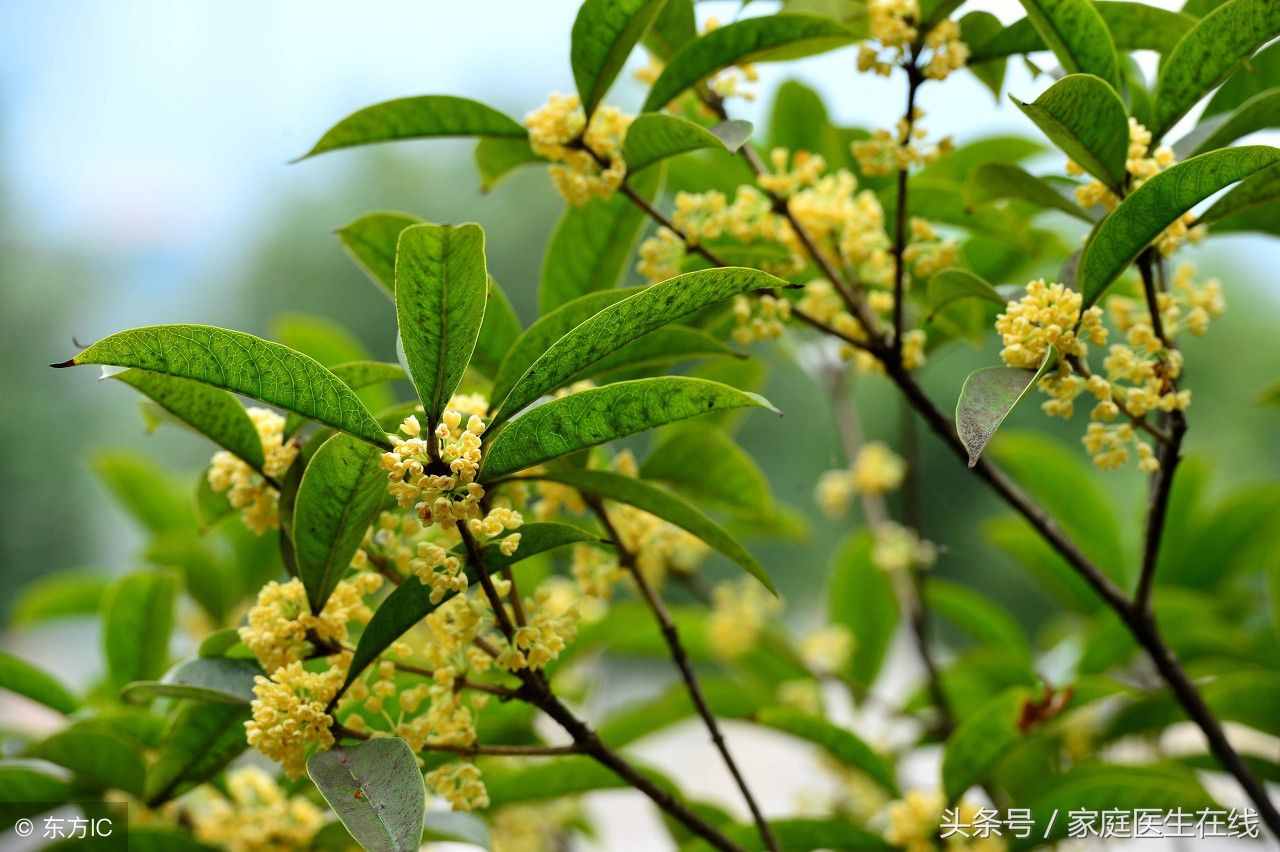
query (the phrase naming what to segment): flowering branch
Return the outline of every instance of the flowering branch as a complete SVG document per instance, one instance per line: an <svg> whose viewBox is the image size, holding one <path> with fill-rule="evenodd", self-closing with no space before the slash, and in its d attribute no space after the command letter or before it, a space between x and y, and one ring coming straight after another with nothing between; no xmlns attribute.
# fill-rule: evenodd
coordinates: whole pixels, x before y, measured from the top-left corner
<svg viewBox="0 0 1280 852"><path fill-rule="evenodd" d="M724 738L718 723L707 702L674 623L665 605L637 565L634 553L625 544L599 498L591 497L586 501L603 525L616 548L620 565L627 570L653 614L694 705L705 725L715 746L747 804L762 840L770 852L779 852L778 844Z"/></svg>

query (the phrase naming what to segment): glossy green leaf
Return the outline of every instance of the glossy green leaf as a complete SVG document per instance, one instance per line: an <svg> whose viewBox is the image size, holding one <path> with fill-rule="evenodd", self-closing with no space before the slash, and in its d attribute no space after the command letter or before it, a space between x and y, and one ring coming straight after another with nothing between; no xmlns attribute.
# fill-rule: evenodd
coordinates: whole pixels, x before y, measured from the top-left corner
<svg viewBox="0 0 1280 852"><path fill-rule="evenodd" d="M506 294L496 280L490 275L484 316L470 366L492 380L497 376L500 365L522 333L522 325Z"/></svg>
<svg viewBox="0 0 1280 852"><path fill-rule="evenodd" d="M1008 613L979 592L945 579L930 577L924 589L925 602L930 610L948 621L980 643L1012 651L1025 652L1029 658L1031 652L1027 638L1018 622Z"/></svg>
<svg viewBox="0 0 1280 852"><path fill-rule="evenodd" d="M428 590L416 576L411 576L395 588L390 595L381 602L359 639L343 687L343 691L387 648L438 606L430 601Z"/></svg>
<svg viewBox="0 0 1280 852"><path fill-rule="evenodd" d="M145 775L143 760L138 748L124 737L100 727L86 726L82 723L65 729L31 745L25 755L40 758L71 770L81 782L97 789L115 788L137 795L142 793Z"/></svg>
<svg viewBox="0 0 1280 852"><path fill-rule="evenodd" d="M629 127L623 145L623 154L630 173L635 173L665 159L690 151L709 148L735 151L750 138L751 123L740 121L726 122L716 128L709 129L679 116L662 113L646 113L636 118Z"/></svg>
<svg viewBox="0 0 1280 852"><path fill-rule="evenodd" d="M1020 0L1027 13L1027 17L1047 47L1053 52L1068 74L1084 73L1097 76L1114 88L1119 89L1119 64L1113 37L1104 20L1091 0Z"/></svg>
<svg viewBox="0 0 1280 852"><path fill-rule="evenodd" d="M408 228L400 234L396 263L396 302L399 333L411 377L427 415L427 428L433 430L471 360L482 325L487 300L488 282L484 250L484 232L476 225L446 226L423 224Z"/></svg>
<svg viewBox="0 0 1280 852"><path fill-rule="evenodd" d="M122 691L122 696L126 701L145 702L158 697L187 698L199 701L248 705L254 698L253 688L256 677L265 673L255 661L203 656L182 662L168 671L160 681L137 681L127 685Z"/></svg>
<svg viewBox="0 0 1280 852"><path fill-rule="evenodd" d="M806 15L778 14L765 17L747 18L713 30L687 44L673 55L646 98L642 112L657 112L686 90L718 71L735 64L797 58L829 51L855 41L854 33L830 19Z"/></svg>
<svg viewBox="0 0 1280 852"><path fill-rule="evenodd" d="M480 139L477 143L474 152L474 161L481 180L481 191L486 193L490 191L507 176L522 166L548 162L544 158L534 152L527 139L515 138L490 137Z"/></svg>
<svg viewBox="0 0 1280 852"><path fill-rule="evenodd" d="M1039 369L1035 371L1004 366L981 369L969 374L961 387L956 410L956 431L968 454L968 466L974 467L987 444L1008 415L1057 358L1052 345Z"/></svg>
<svg viewBox="0 0 1280 852"><path fill-rule="evenodd" d="M73 712L79 703L66 687L52 675L33 665L4 651L0 651L0 690L9 690L65 714Z"/></svg>
<svg viewBox="0 0 1280 852"><path fill-rule="evenodd" d="M1018 166L1004 163L985 163L973 171L966 189L966 197L969 203L976 205L991 201L1010 198L1023 200L1041 208L1058 210L1090 224L1094 221L1081 207L1061 193L1045 180L1035 176Z"/></svg>
<svg viewBox="0 0 1280 852"><path fill-rule="evenodd" d="M1238 221L1242 213L1256 212L1258 208L1274 208L1276 203L1280 198L1280 166L1265 169L1254 174L1244 180L1237 186L1221 196L1200 216L1198 221L1212 225L1214 231L1233 230L1232 220Z"/></svg>
<svg viewBox="0 0 1280 852"><path fill-rule="evenodd" d="M822 718L784 707L769 707L761 710L754 715L753 721L760 725L780 731L816 744L841 764L864 772L890 795L897 795L898 789L893 768L890 762L853 733Z"/></svg>
<svg viewBox="0 0 1280 852"><path fill-rule="evenodd" d="M1164 229L1199 202L1234 182L1242 180L1280 161L1280 149L1261 146L1249 146L1210 152L1175 165L1151 178L1126 198L1096 229L1085 250L1079 269L1079 281L1086 308L1097 302L1109 286Z"/></svg>
<svg viewBox="0 0 1280 852"><path fill-rule="evenodd" d="M881 669L899 622L899 605L888 575L872 562L872 539L869 533L861 532L844 539L833 557L828 577L827 610L829 621L847 628L857 640L845 674L859 695L867 694Z"/></svg>
<svg viewBox="0 0 1280 852"><path fill-rule="evenodd" d="M579 450L670 423L721 410L748 407L762 407L777 411L762 397L706 380L671 376L619 382L571 394L536 407L506 424L488 444L478 476L479 481L491 481Z"/></svg>
<svg viewBox="0 0 1280 852"><path fill-rule="evenodd" d="M718 338L698 329L680 325L670 325L650 332L597 361L566 381L569 385L586 378L626 378L634 376L637 371L709 357L721 357L746 358L743 354L731 348Z"/></svg>
<svg viewBox="0 0 1280 852"><path fill-rule="evenodd" d="M164 671L168 663L169 643L174 621L174 610L177 585L173 575L161 572L134 572L115 582L104 596L102 614L102 638L107 665L112 683L119 687L136 680L157 679Z"/></svg>
<svg viewBox="0 0 1280 852"><path fill-rule="evenodd" d="M1173 148L1181 160L1209 151L1224 147L1247 135L1262 130L1280 127L1280 87L1256 95L1231 112L1221 114L1203 122L1176 143Z"/></svg>
<svg viewBox="0 0 1280 852"><path fill-rule="evenodd" d="M629 55L663 7L665 0L586 0L579 9L571 31L570 61L581 102L588 121L613 83Z"/></svg>
<svg viewBox="0 0 1280 852"><path fill-rule="evenodd" d="M61 366L93 364L140 368L163 374L192 379L269 403L383 446L388 446L386 435L353 391L314 359L286 347L248 334L204 325L160 325L119 332L93 344Z"/></svg>
<svg viewBox="0 0 1280 852"><path fill-rule="evenodd" d="M1195 24L1194 17L1142 3L1111 0L1099 0L1094 5L1111 34L1117 51L1152 50L1162 54L1168 53ZM1029 18L1023 18L1002 29L998 35L975 43L970 59L970 63L983 63L1017 54L1025 54L1048 49Z"/></svg>
<svg viewBox="0 0 1280 852"><path fill-rule="evenodd" d="M609 544L592 532L571 524L551 522L528 522L519 527L520 542L517 550L510 555L503 554L500 549L501 537L486 545L481 550L482 559L491 571L503 568L542 553L562 547L583 543L605 545ZM454 552L466 553L459 546Z"/></svg>
<svg viewBox="0 0 1280 852"><path fill-rule="evenodd" d="M237 627L228 627L213 632L204 637L201 641L198 648L198 655L203 658L220 658L230 656L231 650L241 643Z"/></svg>
<svg viewBox="0 0 1280 852"><path fill-rule="evenodd" d="M451 96L429 95L390 100L361 109L343 119L327 131L313 147L300 160L333 150L376 143L426 138L474 136L524 138L527 134L525 128L501 112L473 100Z"/></svg>
<svg viewBox="0 0 1280 852"><path fill-rule="evenodd" d="M377 738L349 748L340 746L313 756L307 766L309 776L354 838L369 852L416 852L421 844L425 806L425 787L413 750L400 738Z"/></svg>
<svg viewBox="0 0 1280 852"><path fill-rule="evenodd" d="M248 748L244 725L251 715L250 709L246 704L214 703L202 701L182 701L171 716L146 777L145 790L146 801L152 807L212 778Z"/></svg>
<svg viewBox="0 0 1280 852"><path fill-rule="evenodd" d="M667 0L643 40L644 46L660 60L666 62L683 46L697 38L696 24L692 0Z"/></svg>
<svg viewBox="0 0 1280 852"><path fill-rule="evenodd" d="M502 402L489 425L492 429L543 395L561 386L569 379L639 337L662 326L678 321L706 307L747 291L785 286L785 282L760 270L726 267L691 272L639 290L636 294L603 309L578 325L553 344L531 364Z"/></svg>
<svg viewBox="0 0 1280 852"><path fill-rule="evenodd" d="M306 588L313 612L319 612L348 568L370 524L376 519L386 499L386 473L381 467L381 451L341 433L325 441L307 466L298 489L291 530L298 575Z"/></svg>
<svg viewBox="0 0 1280 852"><path fill-rule="evenodd" d="M539 313L544 315L585 294L618 286L635 242L647 218L645 213L622 193L616 193L606 198L593 199L582 206L568 206L555 227L543 255L538 292ZM655 201L662 182L664 169L652 168L637 175L628 182L637 195L649 202Z"/></svg>
<svg viewBox="0 0 1280 852"><path fill-rule="evenodd" d="M87 571L65 571L42 575L17 590L11 605L8 626L15 629L28 627L55 619L96 615L110 581L100 573Z"/></svg>
<svg viewBox="0 0 1280 852"><path fill-rule="evenodd" d="M370 279L381 288L385 295L394 300L395 290L395 254L400 232L423 221L412 215L394 212L377 212L364 215L335 232L343 247Z"/></svg>
<svg viewBox="0 0 1280 852"><path fill-rule="evenodd" d="M1129 133L1127 112L1115 89L1098 77L1085 74L1072 74L1059 80L1032 103L1025 103L1013 98L1014 103L1070 158L1117 193L1123 192L1127 174L1126 165Z"/></svg>
<svg viewBox="0 0 1280 852"><path fill-rule="evenodd" d="M713 520L677 495L656 485L607 471L559 468L545 471L532 478L564 484L595 497L630 505L681 528L695 536L735 562L758 579L772 591L774 587L765 570L754 557Z"/></svg>
<svg viewBox="0 0 1280 852"><path fill-rule="evenodd" d="M966 790L983 780L999 761L1023 739L1024 733L1019 726L1025 704L1030 695L1026 689L1015 688L993 698L960 724L947 742L941 769L944 791L949 801L957 801Z"/></svg>
<svg viewBox="0 0 1280 852"><path fill-rule="evenodd" d="M496 402L503 400L532 363L557 341L575 327L604 308L622 299L635 294L638 290L617 288L587 293L545 313L518 337L514 341L503 358L492 386L491 399Z"/></svg>
<svg viewBox="0 0 1280 852"><path fill-rule="evenodd" d="M1004 307L1007 303L994 286L979 276L966 270L958 268L949 268L934 274L930 279L927 286L927 300L931 318L946 307L960 300L979 299Z"/></svg>
<svg viewBox="0 0 1280 852"><path fill-rule="evenodd" d="M1199 118L1202 122L1218 115L1232 111L1254 96L1272 88L1280 86L1280 43L1272 43L1242 63L1213 94Z"/></svg>
<svg viewBox="0 0 1280 852"><path fill-rule="evenodd" d="M717 426L699 421L674 428L665 433L646 457L640 469L642 479L659 481L695 500L748 515L764 515L772 510L774 502L767 477L747 452Z"/></svg>
<svg viewBox="0 0 1280 852"><path fill-rule="evenodd" d="M971 56L967 69L991 91L998 104L1000 101L1008 63L1004 55L992 56L979 61L973 60L973 54L979 53L983 46L994 41L1006 30L999 18L987 11L972 11L963 16L959 21L961 40L971 47ZM1025 26L1035 37L1035 42L1040 41L1028 21Z"/></svg>
<svg viewBox="0 0 1280 852"><path fill-rule="evenodd" d="M1260 47L1280 34L1280 5L1271 0L1230 0L1198 22L1177 45L1161 65L1156 87L1155 124L1151 129L1155 139L1159 139L1199 101L1228 76L1240 63Z"/></svg>

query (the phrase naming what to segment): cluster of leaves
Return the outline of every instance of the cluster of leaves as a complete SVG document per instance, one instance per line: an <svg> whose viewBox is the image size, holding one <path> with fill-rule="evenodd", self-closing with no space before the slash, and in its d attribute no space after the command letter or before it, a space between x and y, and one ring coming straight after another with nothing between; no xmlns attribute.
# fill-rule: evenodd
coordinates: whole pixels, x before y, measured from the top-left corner
<svg viewBox="0 0 1280 852"><path fill-rule="evenodd" d="M379 460L401 418L418 410L432 432L455 391L481 390L491 402L478 481L491 488L532 476L649 513L694 535L771 588L767 572L738 540L740 530L780 535L785 517L758 468L733 440L737 409L772 407L756 393L762 372L727 343L732 297L787 290L816 276L810 267L785 280L749 266L697 268L644 289L617 286L646 221L644 209L669 193L753 182L734 150L748 142L749 125L662 108L726 67L828 52L867 37L863 3L835 4L836 14L808 14L802 1L698 36L689 0L587 0L574 26L571 62L583 108L590 117L639 42L665 63L624 143L628 191L566 210L551 239L539 280L539 318L525 329L485 263L485 235L477 225L435 225L401 213L370 213L338 231L342 244L394 304L401 364L373 362L339 331L297 317L272 340L203 325L163 325L124 331L92 344L63 366L96 364L143 395L149 419L180 422L245 462L279 491L281 532L253 537L202 473L192 493L136 457L102 456L98 473L149 535L142 558L153 567L111 583L78 574L53 575L24 593L14 624L97 613L108 673L87 695L75 695L50 674L10 655L0 656L0 684L68 717L57 734L15 744L21 757L0 761L0 803L5 821L27 816L23 802L54 804L117 789L153 810L220 776L241 753L258 664L239 639L234 622L266 579L297 576L319 612L389 498ZM1024 0L1027 17L1008 26L979 11L960 19L973 73L1000 96L1008 57L1051 49L1065 74L1032 103L1014 102L1074 163L1123 196L1130 115L1161 137L1213 92L1201 122L1174 146L1187 159L1148 180L1104 218L1074 203L1069 179L1036 176L1017 165L1046 149L1015 136L980 139L910 176L908 211L960 233L965 267L944 271L907 297L930 327L930 347L988 334L994 312L1018 289L988 282L1024 280L1068 251L1040 214L1066 214L1092 230L1060 276L1093 305L1170 223L1234 182L1197 220L1219 231L1279 232L1280 153L1268 147L1226 147L1280 117L1278 46L1253 54L1280 31L1280 8L1268 0L1195 1L1179 14L1136 3ZM886 753L815 708L787 705L778 687L834 679L859 701L876 691L890 643L906 614L892 577L875 564L870 533L851 534L831 559L827 618L856 637L855 650L837 672L814 672L789 636L770 626L746 654L728 661L715 654L704 606L676 606L671 613L711 711L805 740L885 800L899 796L898 760L941 735L937 703L951 716L939 783L951 803L979 784L1001 805L1028 807L1042 820L1059 808L1212 807L1195 770L1215 768L1214 756L1196 753L1122 767L1101 760L1098 750L1125 736L1155 741L1183 712L1166 690L1140 688L1143 665L1133 637L1059 554L1014 514L986 524L989 543L1029 568L1059 597L1063 614L1033 634L973 589L932 579L922 602L955 630L934 694L924 687L894 712L923 722L919 739ZM1256 564L1270 555L1280 492L1268 485L1209 500L1206 469L1187 462L1173 485L1153 609L1216 716L1280 736L1280 679ZM421 768L405 742L384 737L315 755L299 794L327 800L340 819L316 837L317 846L412 849L425 837L487 843L486 822L425 814ZM400 139L477 136L476 162L487 188L515 168L540 164L520 123L476 101L434 94L376 104L337 123L307 155ZM1134 584L1135 550L1082 460L1043 439L1009 435L991 451L1121 589ZM812 151L855 172L889 212L903 201L892 182L860 174L848 147L869 131L831 124L818 94L794 81L781 86L774 104L769 144ZM485 766L490 812L627 785L616 772L580 755ZM626 600L583 631L550 671L551 678L591 652L665 658L670 646L641 600ZM973 460L1038 374L1001 367L975 373L959 392L957 428ZM413 579L386 596L356 644L348 682L437 606ZM467 574L515 566L527 578L561 567L555 549L604 535L579 520L526 525L514 559L488 549ZM889 847L857 806L823 818L773 821L784 849ZM696 713L682 686L618 711L598 724L599 739L616 750ZM301 455L280 480L266 476L259 437L238 396L281 408ZM514 701L481 726L484 744L538 744L532 708ZM657 428L636 479L603 470L592 447ZM174 628L183 594L198 608L199 655L172 665ZM696 803L697 813L733 844L756 844L755 831L712 804ZM162 849L200 846L176 825L133 830ZM1161 53L1160 74L1152 87L1130 55L1137 49ZM1074 650L1071 672L1045 684L1043 659ZM924 25L936 25L961 4L921 2ZM667 823L681 847L701 848L688 823ZM1280 765L1261 757L1250 763L1264 777L1280 780ZM683 799L674 781L645 768L650 783ZM1271 601L1280 600L1280 563L1270 574ZM399 402L388 388L409 385L414 395ZM558 396L585 378L598 387Z"/></svg>

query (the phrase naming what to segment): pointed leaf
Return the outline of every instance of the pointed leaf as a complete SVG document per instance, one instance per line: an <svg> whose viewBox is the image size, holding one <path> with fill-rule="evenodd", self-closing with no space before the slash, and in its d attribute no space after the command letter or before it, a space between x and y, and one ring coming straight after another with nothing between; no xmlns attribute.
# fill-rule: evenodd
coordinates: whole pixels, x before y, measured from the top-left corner
<svg viewBox="0 0 1280 852"><path fill-rule="evenodd" d="M662 113L647 113L637 117L629 126L622 150L630 173L638 172L664 159L690 151L708 148L735 151L750 137L751 123L739 121L727 122L711 130L679 116Z"/></svg>
<svg viewBox="0 0 1280 852"><path fill-rule="evenodd" d="M189 426L260 471L264 462L261 438L241 403L230 393L193 380L131 368L111 377L131 386Z"/></svg>
<svg viewBox="0 0 1280 852"><path fill-rule="evenodd" d="M855 34L829 18L792 14L777 14L772 16L743 19L708 32L677 51L654 84L642 108L642 112L657 112L686 90L718 71L735 64L796 58L822 53L854 42Z"/></svg>
<svg viewBox="0 0 1280 852"><path fill-rule="evenodd" d="M403 740L398 738L377 738L351 748L339 747L314 755L308 762L308 774L351 834L368 852L416 852L421 844L425 806L425 786L413 752Z"/></svg>
<svg viewBox="0 0 1280 852"><path fill-rule="evenodd" d="M599 360L569 379L567 385L587 378L632 377L636 371L698 359L718 356L741 358L746 357L707 332L681 325L672 325L654 330Z"/></svg>
<svg viewBox="0 0 1280 852"><path fill-rule="evenodd" d="M1045 180L1035 176L1018 166L1004 163L986 163L975 169L970 176L966 192L968 204L975 205L999 199L1012 198L1026 201L1041 208L1058 210L1090 224L1094 221L1081 207L1066 197Z"/></svg>
<svg viewBox="0 0 1280 852"><path fill-rule="evenodd" d="M142 793L146 769L140 751L133 742L100 726L91 726L81 722L33 744L26 751L27 756L40 758L71 770L78 776L78 780L96 789L116 788L137 795Z"/></svg>
<svg viewBox="0 0 1280 852"><path fill-rule="evenodd" d="M1116 0L1099 0L1094 5L1113 37L1115 47L1119 51L1151 50L1164 54L1172 50L1177 43L1196 23L1194 17L1136 2L1120 2ZM1025 54L1048 49L1029 18L1022 18L1007 26L996 36L975 44L970 59L970 63L983 63L1017 54Z"/></svg>
<svg viewBox="0 0 1280 852"><path fill-rule="evenodd" d="M346 251L371 280L381 288L385 295L394 300L395 290L395 253L400 233L405 229L422 222L420 218L407 214L392 212L379 212L364 215L335 232Z"/></svg>
<svg viewBox="0 0 1280 852"><path fill-rule="evenodd" d="M207 702L248 705L254 698L253 688L256 677L265 673L255 661L220 657L201 656L178 664L157 681L136 681L127 685L122 691L122 698L132 702L146 702L158 697L185 698Z"/></svg>
<svg viewBox="0 0 1280 852"><path fill-rule="evenodd" d="M1029 690L1014 688L994 697L962 722L948 740L943 758L942 769L943 788L949 802L958 801L965 791L985 778L1004 755L1008 754L1024 737L1019 725L1023 709L1030 695Z"/></svg>
<svg viewBox="0 0 1280 852"><path fill-rule="evenodd" d="M270 403L381 446L388 446L386 435L352 390L314 359L281 345L248 334L202 325L159 325L118 332L90 346L62 366L93 364L140 368L157 373L191 379Z"/></svg>
<svg viewBox="0 0 1280 852"><path fill-rule="evenodd" d="M1126 167L1129 134L1127 112L1115 89L1100 78L1085 74L1072 74L1061 79L1048 89L1033 103L1025 103L1013 98L1014 103L1062 150L1075 162L1118 194L1123 192L1127 174Z"/></svg>
<svg viewBox="0 0 1280 852"><path fill-rule="evenodd" d="M109 583L108 579L100 573L88 571L65 571L42 575L18 590L12 603L8 624L12 628L24 628L55 619L96 615Z"/></svg>
<svg viewBox="0 0 1280 852"><path fill-rule="evenodd" d="M620 382L575 393L534 408L504 426L491 441L485 451L478 479L484 483L582 449L662 425L721 410L745 407L764 407L776 411L764 398L707 380L674 376Z"/></svg>
<svg viewBox="0 0 1280 852"><path fill-rule="evenodd" d="M1241 64L1214 93L1205 107L1200 119L1202 121L1233 110L1257 94L1280 85L1280 41L1264 48Z"/></svg>
<svg viewBox="0 0 1280 852"><path fill-rule="evenodd" d="M958 301L968 299L980 299L1005 307L1006 301L995 287L979 276L966 270L958 268L949 268L934 274L930 279L927 286L927 299L931 318L944 308Z"/></svg>
<svg viewBox="0 0 1280 852"><path fill-rule="evenodd" d="M622 68L628 56L665 4L665 0L586 0L580 8L571 31L570 61L583 109L589 120Z"/></svg>
<svg viewBox="0 0 1280 852"><path fill-rule="evenodd" d="M488 280L488 289L484 316L470 366L491 379L497 376L500 364L522 333L522 325L506 294L495 279L491 275Z"/></svg>
<svg viewBox="0 0 1280 852"><path fill-rule="evenodd" d="M1280 160L1280 149L1261 146L1248 146L1210 152L1175 165L1151 178L1131 194L1099 225L1086 247L1079 269L1079 278L1086 308L1097 302L1107 288L1163 230L1199 202L1229 185L1264 169Z"/></svg>
<svg viewBox="0 0 1280 852"><path fill-rule="evenodd" d="M988 443L1008 415L1057 358L1052 345L1040 368L1035 371L1004 366L981 369L970 374L962 386L956 408L956 431L968 454L968 466L973 467Z"/></svg>
<svg viewBox="0 0 1280 852"><path fill-rule="evenodd" d="M1280 127L1280 88L1274 88L1254 96L1231 112L1222 114L1202 123L1180 140L1174 146L1175 153L1182 159L1227 146L1244 136L1262 130Z"/></svg>
<svg viewBox="0 0 1280 852"><path fill-rule="evenodd" d="M477 225L445 226L424 223L401 232L396 261L396 303L400 337L410 374L426 413L429 429L434 430L444 409L459 383L472 357L484 317L488 286L484 249L484 233Z"/></svg>
<svg viewBox="0 0 1280 852"><path fill-rule="evenodd" d="M635 289L610 289L588 293L572 300L542 315L512 343L502 360L492 386L491 399L496 403L503 400L532 363L553 344L575 327L604 308L639 291Z"/></svg>
<svg viewBox="0 0 1280 852"><path fill-rule="evenodd" d="M503 401L489 427L502 422L544 394L563 385L565 381L643 334L683 318L703 308L744 292L787 285L778 278L755 269L727 267L691 272L648 287L625 299L600 311L580 324L550 347L532 364Z"/></svg>
<svg viewBox="0 0 1280 852"><path fill-rule="evenodd" d="M1280 198L1280 166L1273 166L1258 172L1245 179L1237 186L1221 196L1200 216L1198 221L1212 225L1215 232L1233 229L1228 220L1238 218L1240 214L1264 208L1274 211L1277 202Z"/></svg>
<svg viewBox="0 0 1280 852"><path fill-rule="evenodd" d="M211 779L248 748L244 725L251 715L250 709L246 704L212 703L197 701L183 701L171 716L155 757L147 773L145 787L146 800L149 806L154 807L199 784Z"/></svg>
<svg viewBox="0 0 1280 852"><path fill-rule="evenodd" d="M1280 34L1280 5L1271 0L1230 0L1203 18L1177 45L1161 64L1156 88L1155 125L1151 129L1154 139L1159 139L1198 102L1229 75L1240 63L1260 47Z"/></svg>
<svg viewBox="0 0 1280 852"><path fill-rule="evenodd" d="M1119 89L1119 63L1111 32L1091 0L1020 0L1031 23L1046 45L1053 52L1068 74L1082 73L1096 75L1116 89Z"/></svg>
<svg viewBox="0 0 1280 852"><path fill-rule="evenodd" d="M348 116L328 130L314 146L299 160L341 148L394 141L428 138L470 136L524 138L528 133L519 123L498 111L474 100L451 96L430 95L389 100L360 110Z"/></svg>
<svg viewBox="0 0 1280 852"><path fill-rule="evenodd" d="M644 212L622 193L616 193L610 197L594 199L581 206L568 206L558 222L546 247L540 273L538 300L540 314L544 315L587 293L617 287L624 276L624 270L640 231L647 220ZM664 168L653 168L637 175L628 182L637 195L651 203L655 200L663 179Z"/></svg>
<svg viewBox="0 0 1280 852"><path fill-rule="evenodd" d="M533 151L527 139L491 137L481 139L476 145L474 152L474 161L481 180L481 191L486 193L492 190L501 180L521 166L548 162Z"/></svg>
<svg viewBox="0 0 1280 852"><path fill-rule="evenodd" d="M697 37L695 17L692 0L670 0L663 7L653 24L643 38L643 45L660 60L666 63L679 48L692 41Z"/></svg>
<svg viewBox="0 0 1280 852"><path fill-rule="evenodd" d="M63 684L50 674L11 654L0 650L0 690L8 690L28 698L64 714L73 713L78 705L77 700Z"/></svg>
<svg viewBox="0 0 1280 852"><path fill-rule="evenodd" d="M867 695L881 669L899 621L899 606L888 575L872 562L872 539L869 533L861 532L845 538L835 554L828 574L827 611L830 623L847 627L857 640L845 674L858 695Z"/></svg>
<svg viewBox="0 0 1280 852"><path fill-rule="evenodd" d="M543 471L535 477L522 477L561 483L596 497L630 505L681 528L695 536L738 564L773 592L774 588L766 572L754 557L713 520L675 494L656 485L607 471L562 469Z"/></svg>
<svg viewBox="0 0 1280 852"><path fill-rule="evenodd" d="M305 586L313 612L319 612L348 568L369 526L376 518L385 502L387 479L381 464L381 451L341 433L326 440L307 465L298 489L291 530L298 575Z"/></svg>
<svg viewBox="0 0 1280 852"><path fill-rule="evenodd" d="M102 615L102 639L111 682L119 688L132 681L158 678L166 668L174 617L176 582L171 574L160 572L135 572L115 582L104 597Z"/></svg>

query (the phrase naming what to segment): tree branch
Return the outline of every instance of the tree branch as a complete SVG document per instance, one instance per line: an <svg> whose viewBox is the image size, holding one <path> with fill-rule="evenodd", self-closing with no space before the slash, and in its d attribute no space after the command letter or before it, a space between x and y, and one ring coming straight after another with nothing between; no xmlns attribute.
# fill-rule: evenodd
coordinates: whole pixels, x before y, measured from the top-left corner
<svg viewBox="0 0 1280 852"><path fill-rule="evenodd" d="M901 364L903 346L906 267L904 256L907 243L909 168L900 164L897 174L897 206L895 212L894 259L895 258L892 357ZM903 65L908 77L907 102L899 144L904 146L910 143L915 121L915 98L923 78L916 64L916 53L914 47L910 59Z"/></svg>

